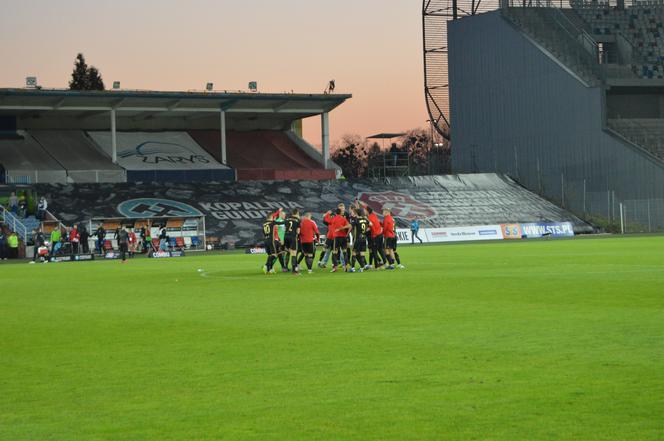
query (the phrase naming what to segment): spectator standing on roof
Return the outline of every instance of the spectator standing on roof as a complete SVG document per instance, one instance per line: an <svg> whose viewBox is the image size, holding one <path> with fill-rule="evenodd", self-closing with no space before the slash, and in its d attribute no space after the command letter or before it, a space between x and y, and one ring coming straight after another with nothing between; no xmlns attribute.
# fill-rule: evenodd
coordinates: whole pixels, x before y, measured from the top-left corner
<svg viewBox="0 0 664 441"><path fill-rule="evenodd" d="M7 260L8 256L7 241L7 234L3 225L0 225L0 260Z"/></svg>
<svg viewBox="0 0 664 441"><path fill-rule="evenodd" d="M9 250L9 255L8 257L12 259L17 259L19 254L18 252L19 244L19 240L18 236L15 232L11 231L7 239L7 242Z"/></svg>
<svg viewBox="0 0 664 441"><path fill-rule="evenodd" d="M62 246L61 241L62 234L60 229L61 228L57 227L52 230L50 237L51 247L51 256L55 256L61 247Z"/></svg>
<svg viewBox="0 0 664 441"><path fill-rule="evenodd" d="M37 209L37 213L36 218L41 221L45 219L48 206L48 202L43 195L39 200Z"/></svg>
<svg viewBox="0 0 664 441"><path fill-rule="evenodd" d="M17 197L15 192L11 192L11 194L9 198L9 211L16 215L18 214L19 204L18 197Z"/></svg>
<svg viewBox="0 0 664 441"><path fill-rule="evenodd" d="M103 254L106 232L102 224L100 224L95 233L96 238L97 236L96 243L96 248L99 255Z"/></svg>

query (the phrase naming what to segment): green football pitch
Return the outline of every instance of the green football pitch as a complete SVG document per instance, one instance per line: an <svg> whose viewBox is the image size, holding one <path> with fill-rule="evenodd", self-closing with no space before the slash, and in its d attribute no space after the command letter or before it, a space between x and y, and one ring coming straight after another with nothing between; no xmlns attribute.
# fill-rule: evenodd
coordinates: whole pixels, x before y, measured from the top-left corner
<svg viewBox="0 0 664 441"><path fill-rule="evenodd" d="M181 259L163 260L136 259L123 265L116 261L38 265L0 265L0 440L492 440L664 440L664 236L407 247L399 250L407 270L347 274L316 270L313 274L264 276L260 270L265 257L236 254L206 256L193 254Z"/></svg>

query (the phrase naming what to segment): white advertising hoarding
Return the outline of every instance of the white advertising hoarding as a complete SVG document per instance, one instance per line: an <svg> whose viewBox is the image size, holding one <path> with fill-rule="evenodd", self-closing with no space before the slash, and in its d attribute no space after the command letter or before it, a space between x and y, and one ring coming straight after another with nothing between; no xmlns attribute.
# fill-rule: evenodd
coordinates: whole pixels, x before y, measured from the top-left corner
<svg viewBox="0 0 664 441"><path fill-rule="evenodd" d="M450 242L473 241L496 240L502 240L503 236L499 225L490 225L486 226L452 227L438 228L424 228L419 230L418 235L424 243L435 243ZM412 243L411 231L407 229L397 229L398 243L403 244L408 243ZM416 238L415 243L420 243Z"/></svg>

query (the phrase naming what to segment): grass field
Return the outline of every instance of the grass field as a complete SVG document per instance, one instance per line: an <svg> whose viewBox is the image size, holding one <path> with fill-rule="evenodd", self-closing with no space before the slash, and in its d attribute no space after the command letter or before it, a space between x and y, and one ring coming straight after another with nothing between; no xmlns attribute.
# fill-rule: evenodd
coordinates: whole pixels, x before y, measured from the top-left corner
<svg viewBox="0 0 664 441"><path fill-rule="evenodd" d="M136 259L123 266L118 262L0 265L0 440L513 440L664 440L664 237L631 238L522 242L404 248L400 251L407 270L359 274L263 275L258 271L265 257L240 255L196 256L170 260Z"/></svg>

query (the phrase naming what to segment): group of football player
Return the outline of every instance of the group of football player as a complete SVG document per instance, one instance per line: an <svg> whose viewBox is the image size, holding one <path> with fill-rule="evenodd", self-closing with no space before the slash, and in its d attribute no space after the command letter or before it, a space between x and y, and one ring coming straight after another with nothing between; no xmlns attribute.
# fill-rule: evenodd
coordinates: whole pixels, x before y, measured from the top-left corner
<svg viewBox="0 0 664 441"><path fill-rule="evenodd" d="M323 221L327 228L324 244L324 249L319 255L317 266L322 269L326 269L330 258L332 262L331 272L343 271L348 272L361 272L372 269L380 269L393 270L397 268L403 269L397 250L397 242L396 225L389 209L384 209L382 222L372 208L355 201L347 212L345 204L340 203L335 210L326 212ZM264 274L275 274L275 263L279 262L282 272L291 272L296 275L300 275L300 265L304 259L308 273L312 273L316 254L316 245L322 242L319 229L310 212L301 213L299 209L294 209L289 215L281 209L269 215L263 225L264 244L268 257L263 269Z"/></svg>

